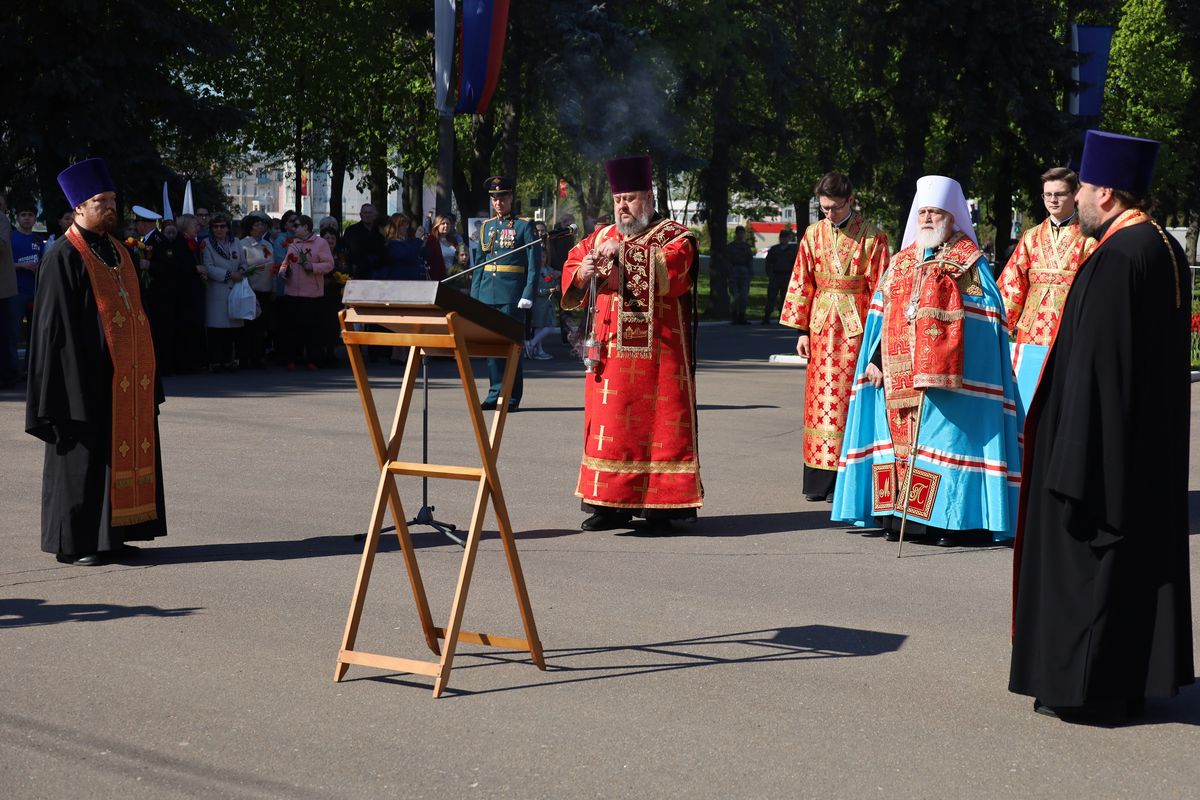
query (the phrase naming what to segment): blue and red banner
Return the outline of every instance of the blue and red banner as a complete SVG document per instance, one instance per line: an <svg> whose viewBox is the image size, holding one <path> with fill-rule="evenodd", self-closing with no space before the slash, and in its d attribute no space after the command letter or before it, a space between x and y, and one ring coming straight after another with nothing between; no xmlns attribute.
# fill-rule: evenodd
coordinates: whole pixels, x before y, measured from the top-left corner
<svg viewBox="0 0 1200 800"><path fill-rule="evenodd" d="M497 86L506 36L509 0L463 0L462 30L460 44L458 101L453 112L485 114Z"/></svg>

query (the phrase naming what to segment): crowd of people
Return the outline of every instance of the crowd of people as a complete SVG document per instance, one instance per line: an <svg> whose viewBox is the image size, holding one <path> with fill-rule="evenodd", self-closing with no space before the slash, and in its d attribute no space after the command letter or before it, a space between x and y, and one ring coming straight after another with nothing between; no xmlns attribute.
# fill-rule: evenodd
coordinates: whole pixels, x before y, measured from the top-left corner
<svg viewBox="0 0 1200 800"><path fill-rule="evenodd" d="M149 317L161 375L265 369L273 363L291 372L338 366L340 337L337 318L344 284L352 278L375 280L444 280L484 261L477 230L468 239L457 232L455 216L429 214L422 222L399 212L383 218L372 203L360 208L358 221L345 227L334 217L313 218L288 210L279 219L257 210L240 217L202 207L169 218L137 204L117 232L137 268L144 305ZM0 274L0 388L12 388L26 371L18 355L28 336L38 268L43 253L72 225L74 211L46 224L47 232L34 231L39 209L32 200L16 201L10 210L0 194L0 249L11 254L16 281L10 289ZM551 291L564 256L560 253L557 270L551 266L552 248L538 249L538 297L527 317L526 358L552 359L541 344L546 334L560 327ZM470 288L468 277L449 284L465 293ZM545 222L537 222L537 236L545 235ZM9 222L9 211L15 212L16 228ZM381 358L377 348L371 349L371 359Z"/></svg>

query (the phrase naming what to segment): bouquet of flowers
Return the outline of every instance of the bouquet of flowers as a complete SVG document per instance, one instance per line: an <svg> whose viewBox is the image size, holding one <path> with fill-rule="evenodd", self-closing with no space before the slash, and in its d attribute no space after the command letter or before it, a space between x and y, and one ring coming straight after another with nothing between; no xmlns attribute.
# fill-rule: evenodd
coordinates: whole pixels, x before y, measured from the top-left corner
<svg viewBox="0 0 1200 800"><path fill-rule="evenodd" d="M148 288L153 281L153 277L148 269L140 269L140 262L144 260L149 262L154 248L140 239L133 237L128 237L124 242L124 244L130 252L131 257L139 268L138 271L139 280L143 288Z"/></svg>
<svg viewBox="0 0 1200 800"><path fill-rule="evenodd" d="M298 264L306 272L311 274L312 270L310 263L310 258L309 251L305 250L301 250L298 254L294 252L289 253L284 266L289 266L293 264Z"/></svg>

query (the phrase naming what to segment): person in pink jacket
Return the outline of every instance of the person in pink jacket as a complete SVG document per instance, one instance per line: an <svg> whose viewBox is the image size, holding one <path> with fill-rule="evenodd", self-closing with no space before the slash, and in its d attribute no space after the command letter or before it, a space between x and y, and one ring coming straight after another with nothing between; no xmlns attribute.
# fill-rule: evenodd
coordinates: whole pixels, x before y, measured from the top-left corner
<svg viewBox="0 0 1200 800"><path fill-rule="evenodd" d="M309 370L317 370L317 357L320 346L320 317L325 277L334 268L334 259L327 242L314 234L311 216L300 215L295 218L296 224L295 235L287 249L287 255L278 272L284 280L284 295L281 299L282 354L289 371L295 371L297 361L303 357Z"/></svg>

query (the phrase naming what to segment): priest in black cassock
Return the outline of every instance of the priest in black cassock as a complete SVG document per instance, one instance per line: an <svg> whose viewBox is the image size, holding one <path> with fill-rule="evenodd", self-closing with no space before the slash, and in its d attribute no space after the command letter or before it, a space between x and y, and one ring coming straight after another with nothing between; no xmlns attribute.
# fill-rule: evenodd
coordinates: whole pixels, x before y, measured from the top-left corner
<svg viewBox="0 0 1200 800"><path fill-rule="evenodd" d="M1049 353L1025 424L1025 452L1014 569L1014 626L1009 690L1034 697L1037 712L1075 722L1120 724L1140 714L1145 698L1169 697L1194 680L1189 575L1188 513L1190 276L1182 248L1149 216L1151 180L1159 143L1097 131L1087 131L1077 200L1082 232L1099 240L1098 248L1081 264L1065 305L1060 328Z"/></svg>
<svg viewBox="0 0 1200 800"><path fill-rule="evenodd" d="M74 224L45 254L39 272L30 334L26 432L46 442L42 497L42 549L65 563L88 566L134 555L137 549L126 543L166 535L157 415L162 396L148 319L142 305L137 270L126 247L110 234L118 226L114 185L103 159L87 159L64 170L57 179L75 213Z"/></svg>

